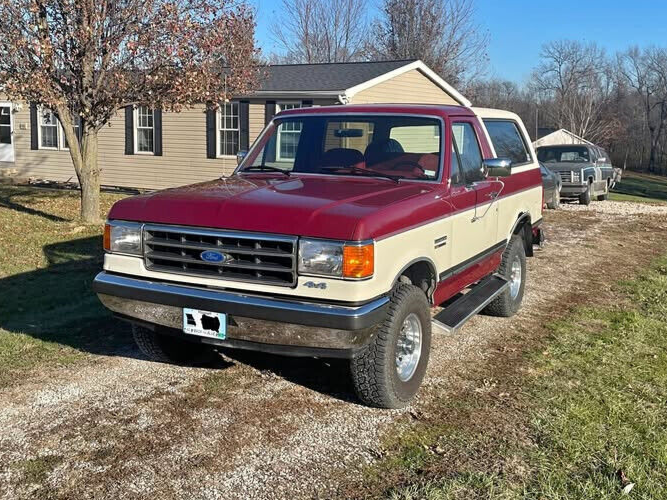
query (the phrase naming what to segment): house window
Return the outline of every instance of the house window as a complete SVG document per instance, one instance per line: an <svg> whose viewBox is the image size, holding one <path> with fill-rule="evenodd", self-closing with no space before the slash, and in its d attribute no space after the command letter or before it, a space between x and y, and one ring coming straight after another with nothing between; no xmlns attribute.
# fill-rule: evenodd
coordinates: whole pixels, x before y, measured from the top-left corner
<svg viewBox="0 0 667 500"><path fill-rule="evenodd" d="M153 110L146 106L138 106L135 111L135 153L154 153L154 115Z"/></svg>
<svg viewBox="0 0 667 500"><path fill-rule="evenodd" d="M235 156L239 150L239 139L240 135L239 118L239 102L228 102L221 105L218 114L218 127L219 131L218 152L218 156Z"/></svg>
<svg viewBox="0 0 667 500"><path fill-rule="evenodd" d="M39 116L40 116L40 148L45 149L58 149L59 145L59 123L54 113L49 108L41 108Z"/></svg>
<svg viewBox="0 0 667 500"><path fill-rule="evenodd" d="M283 161L292 162L294 161L302 127L301 122L294 120L282 124L278 127L277 136L277 149L276 156L278 161ZM291 109L301 108L303 104L294 102L290 103L285 102L281 103L277 103L278 112Z"/></svg>
<svg viewBox="0 0 667 500"><path fill-rule="evenodd" d="M39 144L41 149L68 150L69 145L65 137L64 131L60 122L53 111L45 107L39 108ZM75 134L79 135L79 126L78 119L73 118Z"/></svg>

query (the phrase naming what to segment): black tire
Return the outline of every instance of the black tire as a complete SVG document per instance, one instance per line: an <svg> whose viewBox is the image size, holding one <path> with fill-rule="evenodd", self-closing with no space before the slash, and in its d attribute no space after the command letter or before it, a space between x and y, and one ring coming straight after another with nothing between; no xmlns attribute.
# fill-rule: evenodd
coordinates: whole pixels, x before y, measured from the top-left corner
<svg viewBox="0 0 667 500"><path fill-rule="evenodd" d="M510 287L507 288L485 308L484 313L489 315L501 317L512 317L520 308L524 294L526 279L526 261L524 241L519 235L513 235L510 240L503 254L501 264L498 270L498 274L509 280L512 278L512 264L517 258L520 264L521 274L520 284L517 295L513 296Z"/></svg>
<svg viewBox="0 0 667 500"><path fill-rule="evenodd" d="M604 194L600 195L597 196L597 200L600 201L604 201L608 200L609 194L609 186L607 183L606 188Z"/></svg>
<svg viewBox="0 0 667 500"><path fill-rule="evenodd" d="M132 331L135 342L143 354L151 360L164 363L198 365L204 364L212 361L216 356L215 351L211 346L200 343L191 342L135 325L132 325Z"/></svg>
<svg viewBox="0 0 667 500"><path fill-rule="evenodd" d="M547 203L547 208L555 210L559 208L560 202L560 194L558 189L556 188L552 196L552 200L551 201Z"/></svg>
<svg viewBox="0 0 667 500"><path fill-rule="evenodd" d="M583 193L579 195L579 203L582 205L590 205L592 197L592 183L589 183L586 191Z"/></svg>
<svg viewBox="0 0 667 500"><path fill-rule="evenodd" d="M423 290L413 285L399 284L392 294L386 316L368 345L349 362L353 384L358 398L366 405L383 408L400 408L409 404L419 389L425 375L430 351L431 335L431 320L429 303ZM413 312L421 324L421 353L411 377L405 381L399 378L396 363L397 345L404 321Z"/></svg>

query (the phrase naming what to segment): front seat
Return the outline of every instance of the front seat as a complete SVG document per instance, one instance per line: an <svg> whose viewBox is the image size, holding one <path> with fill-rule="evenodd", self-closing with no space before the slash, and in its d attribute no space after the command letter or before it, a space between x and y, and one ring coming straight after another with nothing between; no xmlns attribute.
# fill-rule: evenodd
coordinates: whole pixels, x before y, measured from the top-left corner
<svg viewBox="0 0 667 500"><path fill-rule="evenodd" d="M364 168L364 155L359 151L355 149L345 148L334 148L323 153L321 161L322 167L351 167Z"/></svg>
<svg viewBox="0 0 667 500"><path fill-rule="evenodd" d="M405 152L402 146L397 140L390 138L370 142L367 147L364 155L368 166L392 159Z"/></svg>

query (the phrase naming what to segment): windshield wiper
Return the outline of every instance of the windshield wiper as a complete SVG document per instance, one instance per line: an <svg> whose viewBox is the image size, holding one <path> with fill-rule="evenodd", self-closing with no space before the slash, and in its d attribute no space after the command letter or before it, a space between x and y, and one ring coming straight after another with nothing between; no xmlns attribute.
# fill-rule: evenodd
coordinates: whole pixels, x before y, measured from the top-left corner
<svg viewBox="0 0 667 500"><path fill-rule="evenodd" d="M340 170L348 170L355 173L363 176L372 177L377 177L386 178L395 182L399 183L401 177L376 171L371 169L358 167L354 166L329 166L325 167L322 167L321 170L334 172Z"/></svg>
<svg viewBox="0 0 667 500"><path fill-rule="evenodd" d="M286 175L288 178L291 174L291 172L277 167L262 165L257 165L255 166L249 166L241 170L241 172L254 171L252 170L260 171L273 172L277 172Z"/></svg>

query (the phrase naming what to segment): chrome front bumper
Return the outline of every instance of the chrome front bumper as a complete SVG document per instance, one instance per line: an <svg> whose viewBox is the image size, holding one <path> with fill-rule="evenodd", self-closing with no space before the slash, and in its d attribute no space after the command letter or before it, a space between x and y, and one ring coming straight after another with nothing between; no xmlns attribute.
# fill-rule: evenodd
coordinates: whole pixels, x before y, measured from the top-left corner
<svg viewBox="0 0 667 500"><path fill-rule="evenodd" d="M382 297L360 305L341 305L314 303L196 287L139 279L103 272L94 279L93 288L104 305L123 319L139 323L150 328L160 328L161 333L182 336L189 340L213 343L222 346L274 352L287 355L333 357L351 357L371 339L379 322L384 318L389 299ZM226 313L228 317L227 340L218 340L187 336L181 332L183 307Z"/></svg>

